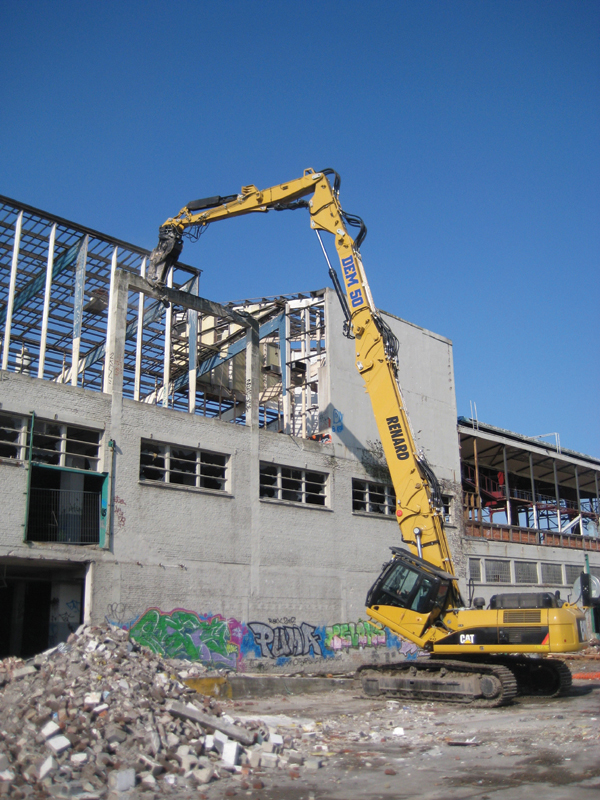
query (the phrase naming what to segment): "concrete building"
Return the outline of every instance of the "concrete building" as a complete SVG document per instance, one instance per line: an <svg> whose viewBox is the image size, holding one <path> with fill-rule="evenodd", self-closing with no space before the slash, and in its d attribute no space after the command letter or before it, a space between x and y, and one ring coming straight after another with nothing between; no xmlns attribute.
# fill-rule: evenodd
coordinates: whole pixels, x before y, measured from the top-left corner
<svg viewBox="0 0 600 800"><path fill-rule="evenodd" d="M0 655L28 655L64 640L81 621L109 621L130 628L133 638L160 651L237 669L335 667L335 661L413 657L416 649L366 622L363 598L393 546L400 543L394 512L395 501L369 401L354 366L353 346L342 334L343 316L331 289L222 305L201 297L199 271L179 263L162 297L142 281L149 252L6 198L0 198L0 321L3 331L0 383L0 482L5 503L0 526ZM401 380L416 439L443 485L446 525L465 596L491 594L505 584L544 590L567 589L586 556L600 575L598 461L464 420L457 425L451 341L386 313L384 317L400 341ZM554 477L554 513L547 498L548 464ZM523 489L523 452L529 469L531 496Z"/></svg>

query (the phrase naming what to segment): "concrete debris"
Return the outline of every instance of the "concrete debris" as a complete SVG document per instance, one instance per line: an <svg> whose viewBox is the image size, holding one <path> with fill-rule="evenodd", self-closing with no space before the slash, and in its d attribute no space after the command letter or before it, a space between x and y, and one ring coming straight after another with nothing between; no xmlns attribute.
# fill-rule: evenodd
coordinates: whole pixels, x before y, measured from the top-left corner
<svg viewBox="0 0 600 800"><path fill-rule="evenodd" d="M26 662L12 657L0 662L0 794L18 798L78 798L82 800L123 800L135 797L156 798L175 792L178 798L196 798L214 782L239 781L255 772L265 775L290 768L314 769L322 763L301 750L304 730L279 732L280 719L243 719L227 713L215 699L198 694L183 681L207 673L202 664L166 659L129 641L126 631L110 626L82 626L67 642ZM314 730L305 741L307 749L314 747Z"/></svg>

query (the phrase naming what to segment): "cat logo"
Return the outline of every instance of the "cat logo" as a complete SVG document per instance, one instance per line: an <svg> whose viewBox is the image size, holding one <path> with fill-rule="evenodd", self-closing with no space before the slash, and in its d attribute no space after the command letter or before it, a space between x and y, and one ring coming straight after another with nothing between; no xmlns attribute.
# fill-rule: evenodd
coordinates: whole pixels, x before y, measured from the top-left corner
<svg viewBox="0 0 600 800"><path fill-rule="evenodd" d="M475 634L460 634L459 640L461 645L462 644L475 644Z"/></svg>

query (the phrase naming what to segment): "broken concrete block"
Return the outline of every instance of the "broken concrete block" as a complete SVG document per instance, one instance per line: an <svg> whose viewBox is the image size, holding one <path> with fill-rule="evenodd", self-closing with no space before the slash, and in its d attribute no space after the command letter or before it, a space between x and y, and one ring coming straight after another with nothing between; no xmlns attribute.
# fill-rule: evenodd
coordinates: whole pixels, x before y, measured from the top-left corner
<svg viewBox="0 0 600 800"><path fill-rule="evenodd" d="M241 748L238 742L228 739L224 744L221 757L225 765L236 766L239 762Z"/></svg>
<svg viewBox="0 0 600 800"><path fill-rule="evenodd" d="M177 756L179 761L182 769L187 772L194 768L198 763L198 757L194 754L188 754L186 755Z"/></svg>
<svg viewBox="0 0 600 800"><path fill-rule="evenodd" d="M70 740L61 734L48 739L46 743L47 747L49 747L55 755L59 755L68 749L72 746Z"/></svg>
<svg viewBox="0 0 600 800"><path fill-rule="evenodd" d="M38 780L41 781L52 772L57 768L57 763L53 756L48 756L41 765L38 770Z"/></svg>
<svg viewBox="0 0 600 800"><path fill-rule="evenodd" d="M204 748L205 752L210 752L214 747L214 736L211 734L209 734L205 736L204 741Z"/></svg>
<svg viewBox="0 0 600 800"><path fill-rule="evenodd" d="M0 771L3 771L8 769L10 765L10 763L7 755L3 753L0 753Z"/></svg>
<svg viewBox="0 0 600 800"><path fill-rule="evenodd" d="M397 727L393 729L392 734L395 736L403 736L404 734L404 728L402 727Z"/></svg>
<svg viewBox="0 0 600 800"><path fill-rule="evenodd" d="M198 785L204 785L210 782L214 775L214 770L211 765L200 769L194 769L191 774L193 778Z"/></svg>
<svg viewBox="0 0 600 800"><path fill-rule="evenodd" d="M7 770L0 771L0 782L5 782L12 783L15 778L15 773L11 769Z"/></svg>
<svg viewBox="0 0 600 800"><path fill-rule="evenodd" d="M37 673L37 669L33 666L26 666L21 668L14 670L12 674L12 679L15 680L32 674Z"/></svg>
<svg viewBox="0 0 600 800"><path fill-rule="evenodd" d="M153 789L157 788L157 782L155 778L151 773L147 773L142 777L141 782L141 786L148 789Z"/></svg>
<svg viewBox="0 0 600 800"><path fill-rule="evenodd" d="M290 764L301 765L304 763L304 758L300 752L296 750L287 750L286 753L286 758Z"/></svg>
<svg viewBox="0 0 600 800"><path fill-rule="evenodd" d="M279 759L276 753L262 753L261 758L261 767L271 769L275 769L278 765Z"/></svg>
<svg viewBox="0 0 600 800"><path fill-rule="evenodd" d="M155 777L163 773L164 769L163 765L156 762L146 756L142 755L139 759L140 763L141 763L145 766L147 771Z"/></svg>
<svg viewBox="0 0 600 800"><path fill-rule="evenodd" d="M322 767L323 761L315 758L311 758L306 761L304 766L308 770L315 771Z"/></svg>
<svg viewBox="0 0 600 800"><path fill-rule="evenodd" d="M81 766L87 762L88 758L87 753L83 752L78 752L80 753L75 753L70 756L70 762L77 766Z"/></svg>
<svg viewBox="0 0 600 800"><path fill-rule="evenodd" d="M214 747L219 753L223 752L224 745L229 741L229 737L224 733L216 729L214 736Z"/></svg>
<svg viewBox="0 0 600 800"><path fill-rule="evenodd" d="M167 744L169 748L176 747L179 743L179 737L176 735L172 733L168 733L166 738L167 740Z"/></svg>
<svg viewBox="0 0 600 800"><path fill-rule="evenodd" d="M53 721L49 721L41 730L41 735L46 739L50 738L55 735L60 731L60 726Z"/></svg>
<svg viewBox="0 0 600 800"><path fill-rule="evenodd" d="M84 697L83 705L88 708L92 708L99 705L101 701L101 692L91 692Z"/></svg>
<svg viewBox="0 0 600 800"><path fill-rule="evenodd" d="M284 743L283 738L280 734L274 733L270 733L269 740L272 744L274 748L274 752L280 752L283 748Z"/></svg>
<svg viewBox="0 0 600 800"><path fill-rule="evenodd" d="M127 734L122 729L115 725L108 725L105 731L104 738L108 743L123 743L127 738Z"/></svg>
<svg viewBox="0 0 600 800"><path fill-rule="evenodd" d="M132 768L116 770L109 774L108 779L109 788L117 792L126 792L135 787L135 769Z"/></svg>
<svg viewBox="0 0 600 800"><path fill-rule="evenodd" d="M253 769L257 769L261 764L261 758L264 752L257 748L249 752L248 757L248 763Z"/></svg>

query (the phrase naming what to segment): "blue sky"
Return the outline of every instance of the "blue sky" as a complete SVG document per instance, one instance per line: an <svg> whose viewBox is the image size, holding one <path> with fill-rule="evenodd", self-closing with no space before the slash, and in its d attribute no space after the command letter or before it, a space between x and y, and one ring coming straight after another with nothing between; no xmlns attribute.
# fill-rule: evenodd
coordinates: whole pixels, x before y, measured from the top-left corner
<svg viewBox="0 0 600 800"><path fill-rule="evenodd" d="M301 175L304 168L334 167L342 176L341 201L346 210L364 217L369 233L361 250L375 301L383 309L453 339L458 413L470 416L470 401L476 402L480 420L529 435L558 431L563 446L600 457L598 318L599 280L600 3L513 0L446 2L193 2L34 2L1 4L0 193L151 249L159 224L195 197L234 193L249 182L264 188ZM181 260L203 269L202 294L218 301L308 290L329 284L325 264L304 212L244 218L212 227L198 243L187 242Z"/></svg>

